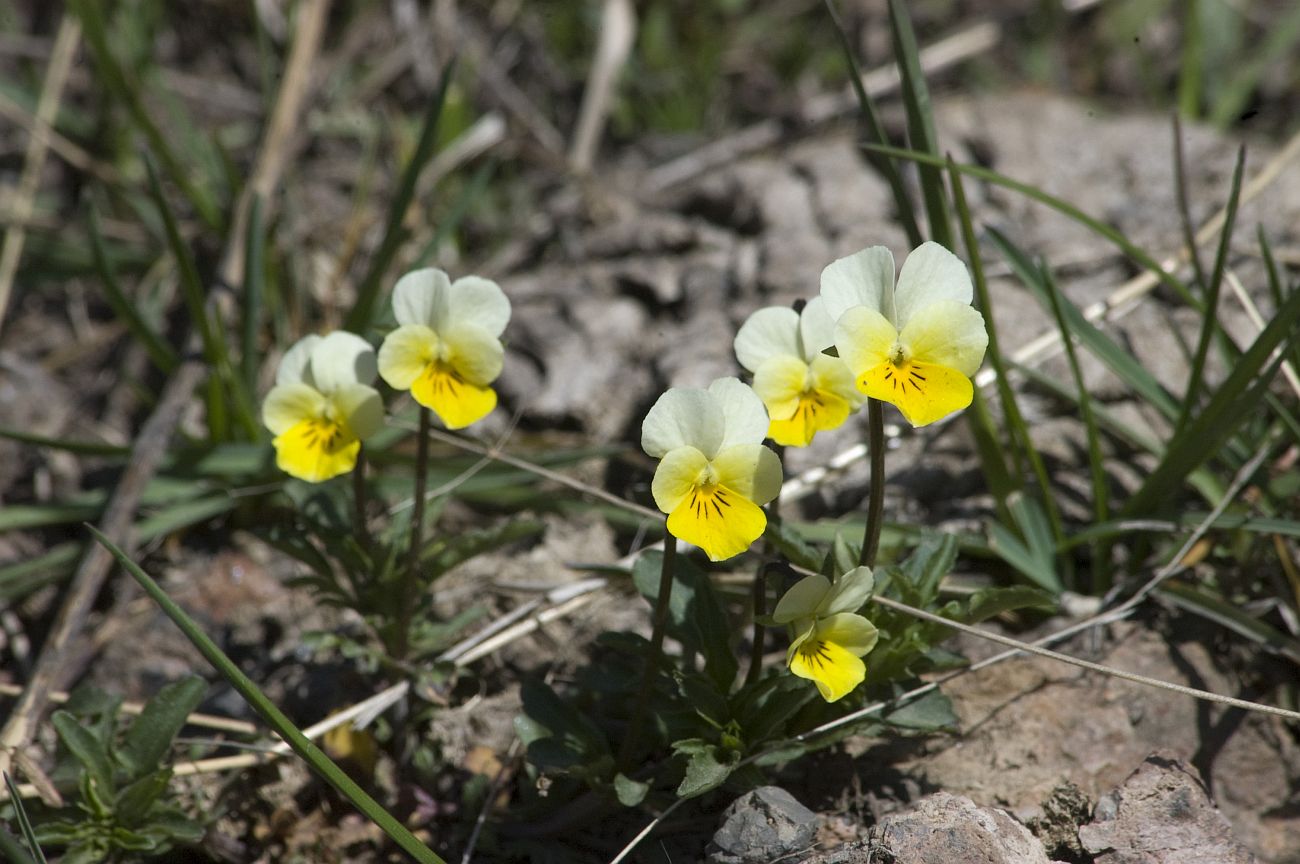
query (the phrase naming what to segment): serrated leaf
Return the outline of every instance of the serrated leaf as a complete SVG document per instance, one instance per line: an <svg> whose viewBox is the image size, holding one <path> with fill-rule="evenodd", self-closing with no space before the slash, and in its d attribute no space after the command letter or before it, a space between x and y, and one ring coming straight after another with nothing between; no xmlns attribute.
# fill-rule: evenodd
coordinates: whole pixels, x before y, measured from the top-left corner
<svg viewBox="0 0 1300 864"><path fill-rule="evenodd" d="M166 790L172 776L172 770L168 767L140 777L120 791L117 796L114 807L115 816L121 824L134 827L140 826L149 810L159 799Z"/></svg>

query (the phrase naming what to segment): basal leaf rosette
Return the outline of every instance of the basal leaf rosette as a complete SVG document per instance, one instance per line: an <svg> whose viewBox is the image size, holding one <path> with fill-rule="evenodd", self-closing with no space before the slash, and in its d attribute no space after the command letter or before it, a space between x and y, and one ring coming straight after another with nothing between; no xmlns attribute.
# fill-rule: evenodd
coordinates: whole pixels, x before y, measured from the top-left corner
<svg viewBox="0 0 1300 864"><path fill-rule="evenodd" d="M673 536L699 547L715 562L743 553L766 529L766 515L760 507L778 496L782 480L781 462L774 452L761 443L767 434L769 418L761 400L750 387L733 377L716 379L707 389L671 388L658 399L643 421L642 447L651 456L660 459L651 487L656 506L667 515L667 529Z"/></svg>
<svg viewBox="0 0 1300 864"><path fill-rule="evenodd" d="M821 276L821 292L829 314L835 321L834 342L838 353L851 370L859 390L869 397L894 404L913 426L924 426L970 405L973 397L972 378L981 364L988 340L983 318L971 305L973 290L968 272L962 261L938 243L925 242L906 258L895 289L893 257L886 247L871 247L827 265Z"/></svg>
<svg viewBox="0 0 1300 864"><path fill-rule="evenodd" d="M787 663L792 673L815 683L821 696L828 702L837 702L865 680L866 667L862 657L871 651L878 639L877 628L857 612L871 595L874 583L872 571L866 567L857 567L834 582L821 574L807 576L789 589L779 602L772 616L773 623L789 625L792 640L787 655Z"/></svg>
<svg viewBox="0 0 1300 864"><path fill-rule="evenodd" d="M753 374L753 387L766 407L771 420L767 436L777 443L786 446L808 446L817 432L839 427L864 399L856 387L853 374L841 359L822 353L834 343L834 323L822 298L814 298L798 313L787 307L767 307L754 312L740 328L733 344L740 365Z"/></svg>
<svg viewBox="0 0 1300 864"><path fill-rule="evenodd" d="M362 440L377 432L383 425L383 405L378 391L370 385L376 377L376 355L370 344L356 334L340 331L323 336L310 335L295 343L284 356L277 370L276 383L263 402L262 420L274 436L277 466L291 476L317 484L354 469Z"/></svg>
<svg viewBox="0 0 1300 864"><path fill-rule="evenodd" d="M385 338L378 355L379 375L396 390L409 390L417 403L432 410L449 430L464 428L488 415L497 405L497 393L489 386L502 372L504 351L499 338L511 316L510 302L496 283L478 276L466 276L452 282L446 273L433 267L410 272L399 279L393 291L393 307L398 327Z"/></svg>

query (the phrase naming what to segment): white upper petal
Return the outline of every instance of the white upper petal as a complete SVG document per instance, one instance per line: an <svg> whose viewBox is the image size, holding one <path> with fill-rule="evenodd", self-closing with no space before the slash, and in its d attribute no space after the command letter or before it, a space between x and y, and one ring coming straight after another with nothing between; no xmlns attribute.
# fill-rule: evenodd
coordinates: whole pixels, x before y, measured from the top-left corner
<svg viewBox="0 0 1300 864"><path fill-rule="evenodd" d="M742 444L759 444L765 439L770 423L769 415L761 399L752 388L734 377L717 378L710 384L708 391L720 411L723 423L723 437L716 449L703 451L711 459L722 449Z"/></svg>
<svg viewBox="0 0 1300 864"><path fill-rule="evenodd" d="M835 319L831 317L825 299L819 296L807 302L799 317L799 333L803 359L810 363L826 349L834 345Z"/></svg>
<svg viewBox="0 0 1300 864"><path fill-rule="evenodd" d="M866 602L872 593L874 586L874 577L870 567L860 566L844 574L834 582L819 606L818 616L827 616L835 614L857 612Z"/></svg>
<svg viewBox="0 0 1300 864"><path fill-rule="evenodd" d="M425 268L407 273L400 278L394 287L392 300L395 317L399 325L420 324L438 330L449 314L450 279L445 272L436 268Z"/></svg>
<svg viewBox="0 0 1300 864"><path fill-rule="evenodd" d="M865 306L879 312L892 322L896 321L894 305L894 263L892 255L885 246L873 246L828 264L821 274L821 295L825 300L827 313L836 322L847 309L857 306Z"/></svg>
<svg viewBox="0 0 1300 864"><path fill-rule="evenodd" d="M315 381L311 376L311 355L314 348L321 340L320 336L312 334L304 337L290 347L281 360L277 370L276 385L284 385L296 383L304 383L315 387Z"/></svg>
<svg viewBox="0 0 1300 864"><path fill-rule="evenodd" d="M502 289L493 281L477 276L465 276L450 285L448 296L448 326L469 324L480 327L493 337L499 337L508 323L511 313L511 304Z"/></svg>
<svg viewBox="0 0 1300 864"><path fill-rule="evenodd" d="M788 590L778 602L771 618L778 624L786 624L798 619L815 617L818 609L831 589L831 583L824 575L813 574L803 578Z"/></svg>
<svg viewBox="0 0 1300 864"><path fill-rule="evenodd" d="M361 337L345 331L335 331L320 339L313 348L311 354L311 372L317 388L325 393L333 392L345 386L358 383L368 385L374 381L377 374L377 362L374 348Z"/></svg>
<svg viewBox="0 0 1300 864"><path fill-rule="evenodd" d="M792 308L772 306L757 310L742 324L735 338L734 347L737 358L741 366L753 374L765 360L774 356L785 355L800 357L798 342L799 338L800 316Z"/></svg>
<svg viewBox="0 0 1300 864"><path fill-rule="evenodd" d="M971 278L963 261L941 245L928 240L911 252L902 266L896 292L897 316L894 320L900 331L916 311L938 300L953 300L966 305L971 305L973 294Z"/></svg>
<svg viewBox="0 0 1300 864"><path fill-rule="evenodd" d="M723 439L724 426L722 413L712 395L707 390L691 388L671 388L660 396L647 414L642 426L642 447L648 455L658 458L679 447L694 447L710 459L716 454Z"/></svg>

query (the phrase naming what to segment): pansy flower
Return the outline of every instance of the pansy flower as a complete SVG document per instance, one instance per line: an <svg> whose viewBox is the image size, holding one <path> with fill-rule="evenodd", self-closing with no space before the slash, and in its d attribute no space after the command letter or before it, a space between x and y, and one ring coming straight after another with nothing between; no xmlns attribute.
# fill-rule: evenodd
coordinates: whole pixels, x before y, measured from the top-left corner
<svg viewBox="0 0 1300 864"><path fill-rule="evenodd" d="M981 364L988 340L983 318L972 306L972 284L964 263L938 243L926 242L912 252L904 263L895 289L893 259L888 249L877 245L827 265L821 276L821 294L836 325L834 339L839 356L847 363L861 391L871 398L893 403L913 426L924 426L970 405L973 397L972 377Z"/></svg>
<svg viewBox="0 0 1300 864"><path fill-rule="evenodd" d="M821 298L814 298L798 313L787 307L760 308L743 323L735 338L734 347L740 365L753 374L753 387L765 404L771 419L768 436L778 444L789 446L807 446L817 432L837 428L864 399L856 388L853 375L841 359L822 353L834 342L834 324Z"/></svg>
<svg viewBox="0 0 1300 864"><path fill-rule="evenodd" d="M642 425L642 447L648 455L661 459L652 480L652 494L659 509L668 515L666 528L675 537L702 548L711 560L720 561L744 552L766 529L766 516L760 506L777 497L783 480L780 460L773 451L762 444L770 423L762 402L750 387L733 377L716 379L707 389L671 388L651 408Z"/></svg>
<svg viewBox="0 0 1300 864"><path fill-rule="evenodd" d="M792 673L815 683L822 697L828 702L838 701L864 681L866 669L862 656L871 651L878 639L878 630L866 618L856 613L871 595L874 583L871 569L857 566L834 582L819 574L807 576L792 587L780 600L772 616L773 623L789 625L792 638L787 657L787 663Z"/></svg>
<svg viewBox="0 0 1300 864"><path fill-rule="evenodd" d="M489 386L502 372L504 350L499 338L510 318L510 302L496 283L478 276L466 276L452 282L446 273L433 267L410 272L399 279L393 291L393 307L398 326L382 343L378 358L380 376L396 390L409 390L417 403L432 410L450 430L463 428L485 417L497 404L497 393Z"/></svg>
<svg viewBox="0 0 1300 864"><path fill-rule="evenodd" d="M321 482L353 470L362 441L383 426L383 405L379 393L370 385L376 377L376 352L362 337L340 330L323 337L311 334L294 344L284 356L277 370L276 383L263 402L262 421L273 434L278 467L292 476L312 483Z"/></svg>

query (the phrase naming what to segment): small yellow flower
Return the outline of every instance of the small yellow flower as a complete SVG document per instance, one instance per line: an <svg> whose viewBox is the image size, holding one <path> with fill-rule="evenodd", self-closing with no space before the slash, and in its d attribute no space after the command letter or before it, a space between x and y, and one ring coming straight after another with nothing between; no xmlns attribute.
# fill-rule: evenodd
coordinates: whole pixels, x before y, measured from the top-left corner
<svg viewBox="0 0 1300 864"><path fill-rule="evenodd" d="M659 509L668 515L667 528L672 535L703 549L712 561L720 561L744 552L766 529L766 516L760 507L778 495L783 477L777 454L762 444L770 422L761 400L752 389L735 378L719 378L706 389L671 388L652 405L643 423L642 447L651 456L661 459L652 482L652 494Z"/></svg>
<svg viewBox="0 0 1300 864"><path fill-rule="evenodd" d="M339 331L324 336L310 335L295 343L284 356L277 370L276 384L266 397L262 410L263 422L273 434L278 468L297 478L316 484L353 470L362 441L383 426L383 404L378 392L370 384L376 376L375 350L363 339L351 333Z"/></svg>
<svg viewBox="0 0 1300 864"><path fill-rule="evenodd" d="M974 397L971 379L981 364L988 340L982 315L971 307L973 285L963 262L939 244L927 241L908 255L894 288L894 261L888 249L875 246L829 264L821 275L821 292L830 315L836 320L835 344L840 357L849 365L858 387L866 396L895 404L913 426L924 426L968 406Z"/></svg>
<svg viewBox="0 0 1300 864"><path fill-rule="evenodd" d="M848 694L865 679L866 666L861 657L870 652L877 642L878 630L864 617L856 613L870 596L874 583L871 569L859 566L833 583L823 575L810 575L794 585L780 600L772 617L774 623L790 625L792 639L786 658L792 674L813 681L826 702L834 702Z"/></svg>
<svg viewBox="0 0 1300 864"><path fill-rule="evenodd" d="M502 372L504 350L499 338L510 318L510 302L496 283L473 275L452 282L444 271L428 268L410 272L396 282L392 303L399 326L385 338L378 355L379 374L396 390L409 390L416 402L432 410L450 430L463 428L485 417L497 404L497 393L489 386Z"/></svg>
<svg viewBox="0 0 1300 864"><path fill-rule="evenodd" d="M778 444L789 446L807 446L817 432L837 428L864 399L855 386L854 376L842 360L823 353L834 342L834 322L825 309L825 302L819 297L809 302L800 314L787 307L767 307L754 312L740 328L733 344L740 364L754 375L753 387L765 404L771 420L768 436Z"/></svg>

